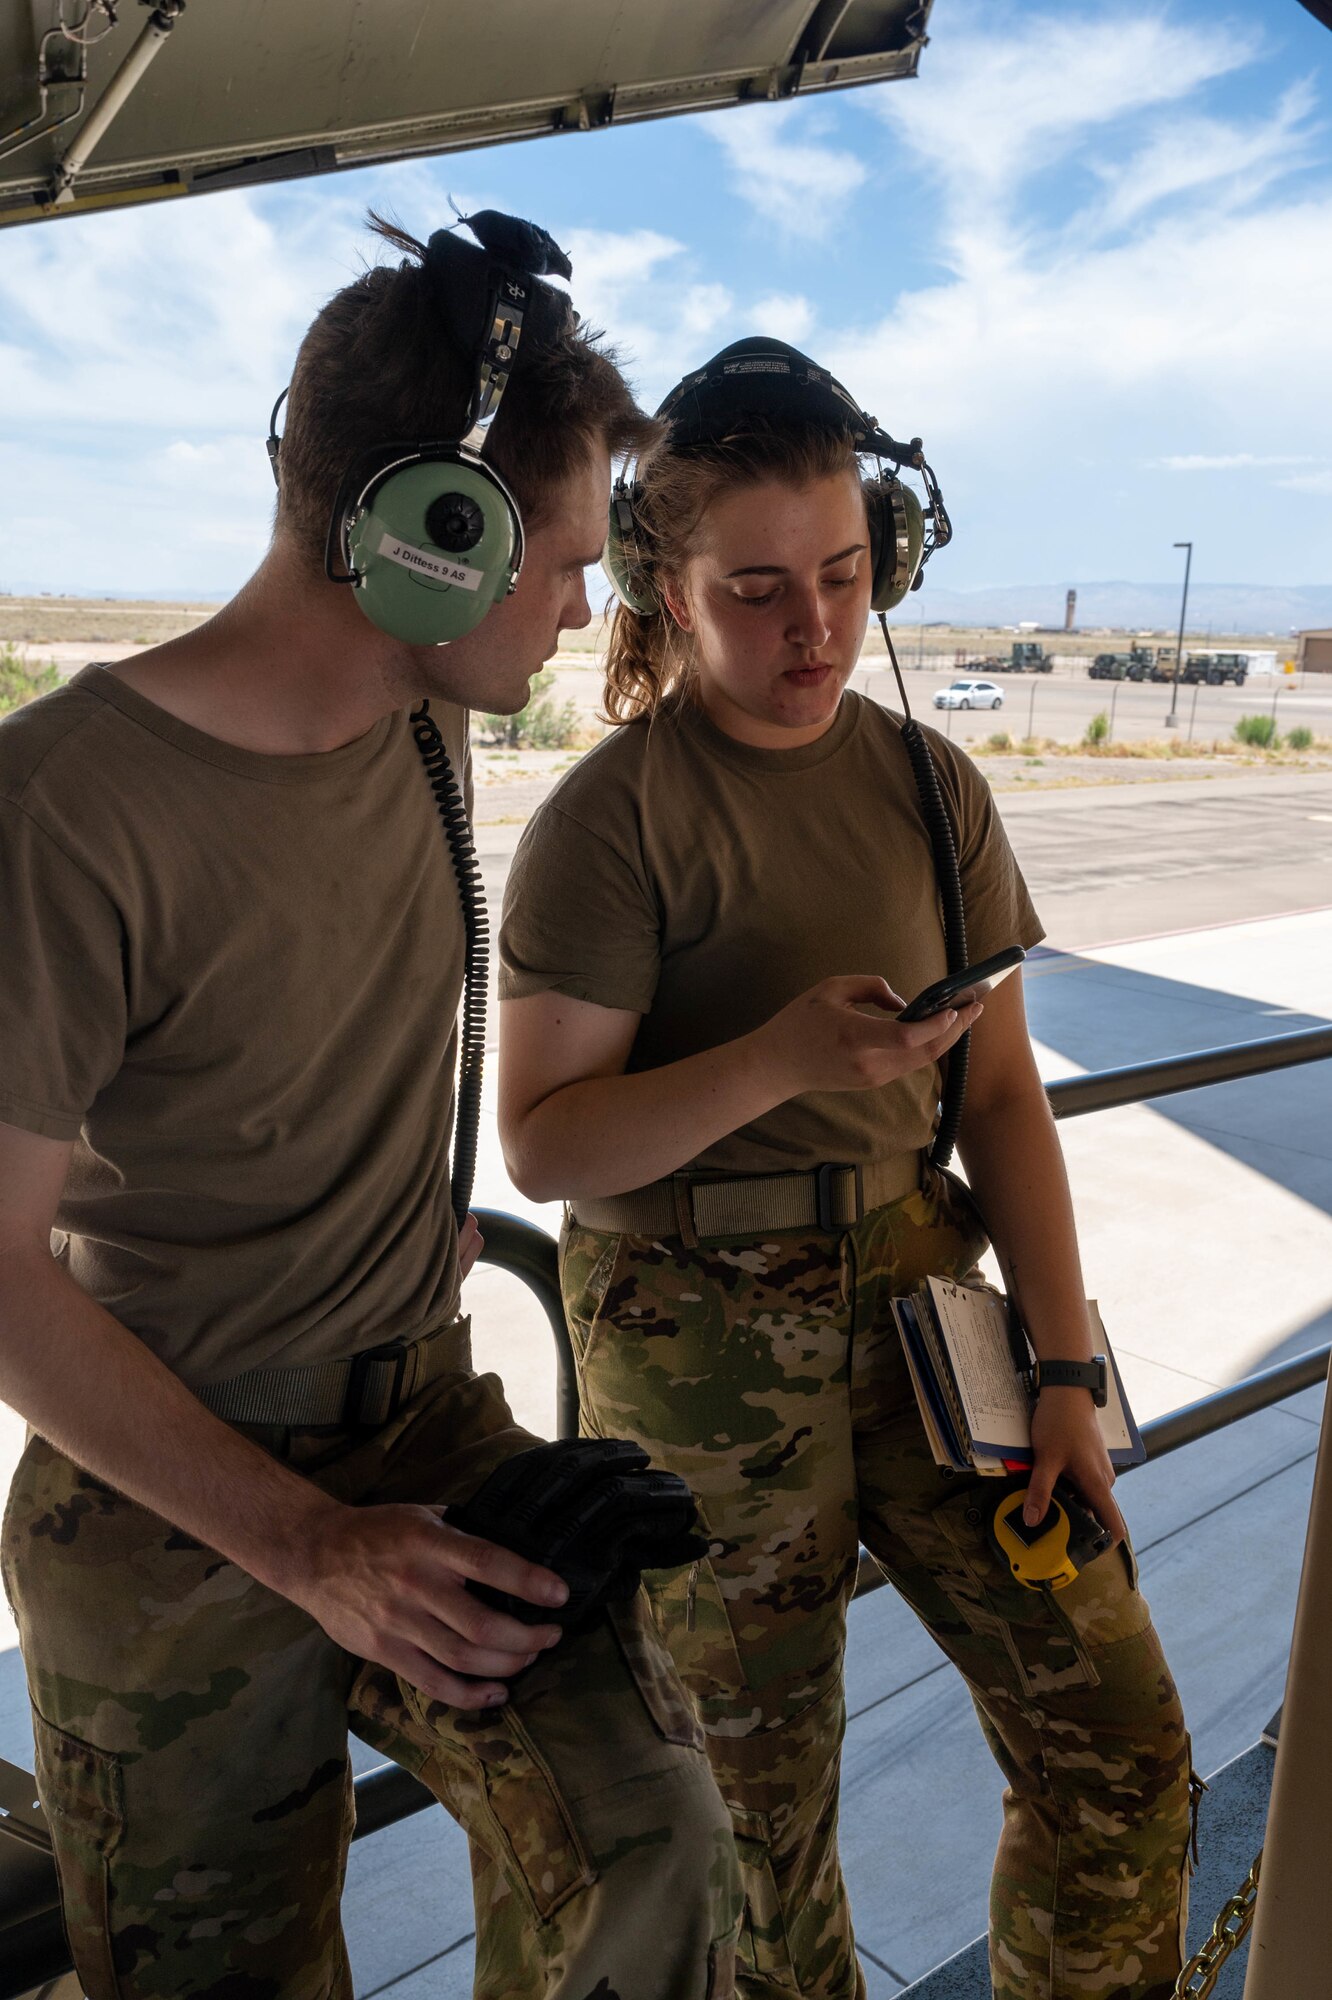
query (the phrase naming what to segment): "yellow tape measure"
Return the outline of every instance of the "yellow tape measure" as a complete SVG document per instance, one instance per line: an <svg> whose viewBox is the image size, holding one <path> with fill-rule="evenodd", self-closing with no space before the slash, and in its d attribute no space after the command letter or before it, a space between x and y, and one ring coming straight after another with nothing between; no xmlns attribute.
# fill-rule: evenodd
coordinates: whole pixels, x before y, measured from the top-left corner
<svg viewBox="0 0 1332 2000"><path fill-rule="evenodd" d="M1067 1482L1057 1480L1051 1504L1043 1520L1031 1527L1022 1518L1029 1485L1010 1486L996 1504L990 1525L991 1540L1019 1583L1032 1590L1058 1591L1070 1585L1085 1566L1113 1545L1113 1536L1090 1514Z"/></svg>

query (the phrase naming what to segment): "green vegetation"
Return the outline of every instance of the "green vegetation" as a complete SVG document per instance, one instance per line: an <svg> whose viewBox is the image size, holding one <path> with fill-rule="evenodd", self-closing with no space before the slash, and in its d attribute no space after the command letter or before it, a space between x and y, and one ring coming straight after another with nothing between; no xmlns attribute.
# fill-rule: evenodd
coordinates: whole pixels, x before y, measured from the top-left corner
<svg viewBox="0 0 1332 2000"><path fill-rule="evenodd" d="M1083 742L1089 748L1098 748L1108 741L1110 729L1109 717L1105 711L1099 711L1088 722L1084 735Z"/></svg>
<svg viewBox="0 0 1332 2000"><path fill-rule="evenodd" d="M13 642L0 645L0 714L7 713L37 696L58 688L62 683L59 672L52 662L26 664Z"/></svg>
<svg viewBox="0 0 1332 2000"><path fill-rule="evenodd" d="M1290 730L1285 739L1286 747L1291 750L1300 751L1310 749L1314 742L1314 731L1308 726L1300 725Z"/></svg>
<svg viewBox="0 0 1332 2000"><path fill-rule="evenodd" d="M482 743L514 749L523 748L542 750L565 749L577 743L582 727L576 704L571 699L558 705L552 692L556 677L553 671L547 670L535 676L528 705L515 715L479 714L476 719L477 736Z"/></svg>
<svg viewBox="0 0 1332 2000"><path fill-rule="evenodd" d="M990 734L986 741L985 749L997 753L1004 753L1013 749L1013 739L1008 731L999 731Z"/></svg>
<svg viewBox="0 0 1332 2000"><path fill-rule="evenodd" d="M1243 715L1234 726L1234 735L1236 740L1251 747L1266 749L1275 747L1277 736L1275 720L1271 714Z"/></svg>

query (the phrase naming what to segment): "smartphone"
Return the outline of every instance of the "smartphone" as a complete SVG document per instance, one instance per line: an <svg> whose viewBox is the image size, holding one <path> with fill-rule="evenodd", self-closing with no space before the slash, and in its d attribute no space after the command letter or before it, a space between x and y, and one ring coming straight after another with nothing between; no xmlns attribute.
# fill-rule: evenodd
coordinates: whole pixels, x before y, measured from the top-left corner
<svg viewBox="0 0 1332 2000"><path fill-rule="evenodd" d="M903 1022L919 1021L950 1006L957 997L971 989L995 984L1022 962L1026 955L1024 948L1012 946L977 964L947 976L927 987L898 1014L897 1019Z"/></svg>

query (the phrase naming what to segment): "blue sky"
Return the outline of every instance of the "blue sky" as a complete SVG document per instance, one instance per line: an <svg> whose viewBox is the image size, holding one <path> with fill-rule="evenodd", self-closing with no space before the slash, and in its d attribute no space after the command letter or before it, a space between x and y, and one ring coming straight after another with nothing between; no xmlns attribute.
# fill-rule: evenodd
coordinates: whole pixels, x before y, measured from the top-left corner
<svg viewBox="0 0 1332 2000"><path fill-rule="evenodd" d="M731 339L765 330L795 341L833 368L890 430L924 436L958 531L931 573L955 590L1012 582L1176 579L1175 540L1194 539L1196 579L1253 583L1332 582L1332 37L1292 0L1110 0L937 0L918 80L501 149L8 231L0 239L0 440L10 517L0 558L0 588L214 595L236 587L264 551L273 497L262 441L269 408L310 314L374 252L360 222L367 205L390 209L419 236L449 219L448 199L532 215L572 251L574 302L616 339L649 405L686 369Z"/></svg>

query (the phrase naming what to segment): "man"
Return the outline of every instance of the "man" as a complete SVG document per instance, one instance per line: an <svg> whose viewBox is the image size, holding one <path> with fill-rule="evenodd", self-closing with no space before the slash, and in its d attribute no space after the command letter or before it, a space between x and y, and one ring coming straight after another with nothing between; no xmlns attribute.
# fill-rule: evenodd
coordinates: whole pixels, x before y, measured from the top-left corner
<svg viewBox="0 0 1332 2000"><path fill-rule="evenodd" d="M443 1513L531 1440L516 1427L494 1377L473 1375L457 1288L478 1246L472 1222L459 1243L449 1204L448 1153L464 942L457 887L405 711L427 696L456 769L466 761L466 706L516 711L561 628L589 622L582 572L603 543L611 455L640 447L650 429L610 359L578 330L560 294L534 280L519 355L484 452L522 510L527 545L519 585L464 636L434 648L394 639L325 575L324 546L349 466L388 441L461 437L475 408L477 336L496 260L452 237L422 244L377 224L407 255L338 292L306 334L291 383L274 540L258 572L212 621L115 669L92 667L0 728L0 902L8 944L0 992L0 1393L33 1427L5 1519L4 1562L32 1693L39 1787L54 1837L75 1963L90 2000L313 2000L352 1991L337 1910L352 1812L345 1727L417 1772L470 1831L475 1866L478 1996L692 2000L729 1993L739 1901L729 1828L681 1694L637 1604L573 1638L486 1607L469 1579L552 1609L567 1595L559 1577L450 1525ZM348 1364L387 1344L408 1354L387 1376Z"/></svg>

